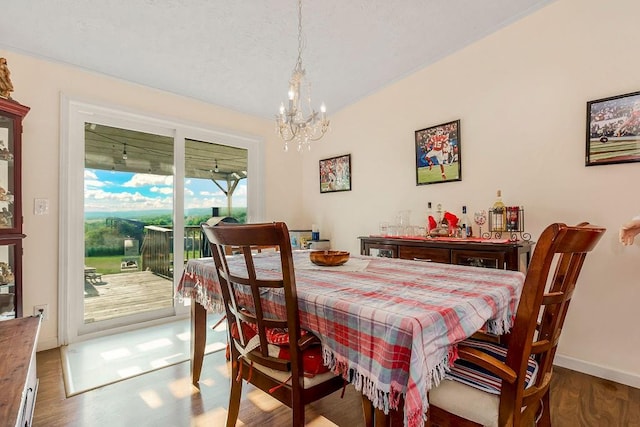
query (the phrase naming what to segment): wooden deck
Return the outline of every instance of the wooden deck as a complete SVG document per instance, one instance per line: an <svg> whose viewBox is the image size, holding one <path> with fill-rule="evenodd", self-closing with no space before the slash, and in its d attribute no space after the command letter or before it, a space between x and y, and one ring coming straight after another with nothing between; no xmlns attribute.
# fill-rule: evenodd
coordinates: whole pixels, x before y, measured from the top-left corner
<svg viewBox="0 0 640 427"><path fill-rule="evenodd" d="M84 294L85 313L84 318L86 323L101 321L142 312L172 307L174 303L172 281L148 271L141 271L104 275L91 279L85 279Z"/></svg>

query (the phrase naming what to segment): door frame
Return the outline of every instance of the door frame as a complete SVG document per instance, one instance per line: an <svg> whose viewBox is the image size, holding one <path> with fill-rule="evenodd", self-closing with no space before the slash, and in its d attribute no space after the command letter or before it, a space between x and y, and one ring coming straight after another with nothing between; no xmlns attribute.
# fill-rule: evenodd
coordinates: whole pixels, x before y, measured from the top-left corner
<svg viewBox="0 0 640 427"><path fill-rule="evenodd" d="M244 148L248 150L247 218L260 221L264 214L264 152L262 138L245 135L214 128L208 125L187 122L129 109L121 106L104 104L61 94L60 171L59 279L58 306L58 345L64 345L94 337L136 329L189 316L189 302L178 301L158 318L159 312L145 313L127 318L134 323L123 324L116 319L102 322L98 328L84 323L84 310L82 298L84 282L84 123L88 122L174 137L174 160L175 164L173 205L174 227L174 290L183 272L182 244L184 237L184 186L177 183L184 183L184 153L185 139L193 139Z"/></svg>

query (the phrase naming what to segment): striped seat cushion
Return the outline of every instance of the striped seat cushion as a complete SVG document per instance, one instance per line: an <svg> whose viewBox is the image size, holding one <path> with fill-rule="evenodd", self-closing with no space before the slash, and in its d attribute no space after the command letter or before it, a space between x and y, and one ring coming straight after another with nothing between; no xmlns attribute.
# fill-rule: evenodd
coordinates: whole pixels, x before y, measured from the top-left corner
<svg viewBox="0 0 640 427"><path fill-rule="evenodd" d="M500 394L502 380L490 372L470 362L463 360L457 360L452 367L446 378L460 382L483 391L493 394ZM460 344L477 349L503 362L506 360L507 348L499 345L471 339L467 339ZM527 388L535 382L538 370L538 364L534 359L530 358L528 364L527 373L525 377L525 388Z"/></svg>

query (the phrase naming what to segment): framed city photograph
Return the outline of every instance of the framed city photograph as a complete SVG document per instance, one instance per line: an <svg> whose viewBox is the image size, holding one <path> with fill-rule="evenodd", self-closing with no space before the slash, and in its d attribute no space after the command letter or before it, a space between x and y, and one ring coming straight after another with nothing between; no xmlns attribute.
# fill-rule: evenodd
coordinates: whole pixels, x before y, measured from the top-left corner
<svg viewBox="0 0 640 427"><path fill-rule="evenodd" d="M320 193L324 193L342 191L351 191L351 167L350 154L341 156L325 159L319 161L320 181Z"/></svg>
<svg viewBox="0 0 640 427"><path fill-rule="evenodd" d="M461 181L461 153L460 120L449 122L415 131L416 173L416 185L434 184L455 181Z"/></svg>
<svg viewBox="0 0 640 427"><path fill-rule="evenodd" d="M587 166L635 162L640 162L640 92L625 94L587 102L586 152L585 165Z"/></svg>

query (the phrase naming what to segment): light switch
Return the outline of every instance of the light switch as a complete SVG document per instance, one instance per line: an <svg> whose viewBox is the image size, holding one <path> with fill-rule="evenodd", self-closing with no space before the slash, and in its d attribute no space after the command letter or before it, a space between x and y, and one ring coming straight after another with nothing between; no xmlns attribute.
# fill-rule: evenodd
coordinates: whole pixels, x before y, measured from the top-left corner
<svg viewBox="0 0 640 427"><path fill-rule="evenodd" d="M35 199L34 200L34 214L37 215L45 215L49 214L49 200L47 199L43 199L37 198Z"/></svg>

